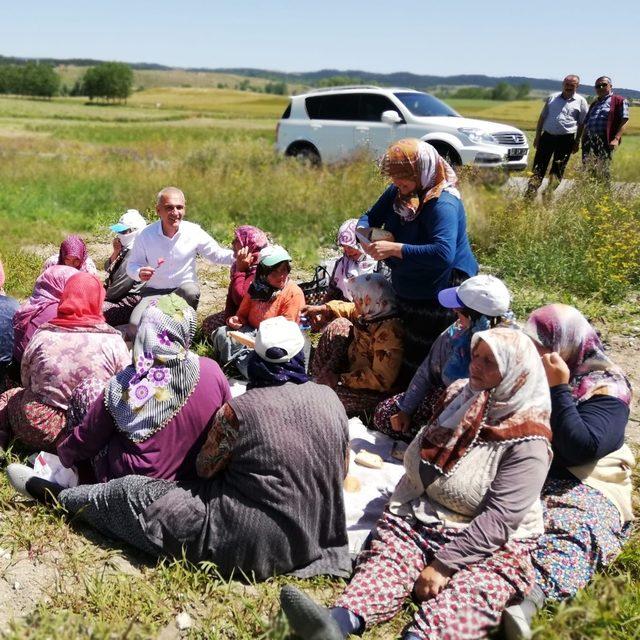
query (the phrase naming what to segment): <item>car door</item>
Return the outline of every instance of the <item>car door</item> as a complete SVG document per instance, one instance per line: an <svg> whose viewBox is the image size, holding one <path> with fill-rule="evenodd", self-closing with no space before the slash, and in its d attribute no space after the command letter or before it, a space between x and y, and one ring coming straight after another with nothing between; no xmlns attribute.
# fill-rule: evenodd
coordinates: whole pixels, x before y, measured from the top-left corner
<svg viewBox="0 0 640 640"><path fill-rule="evenodd" d="M356 147L363 148L376 157L381 156L392 142L403 137L406 127L403 119L401 123L395 124L389 124L381 121L382 114L386 111L395 111L402 118L399 108L386 96L380 94L363 92L358 95L358 120L355 124L354 137L354 143Z"/></svg>
<svg viewBox="0 0 640 640"><path fill-rule="evenodd" d="M358 101L357 94L351 93L340 93L331 95L319 95L306 98L305 104L310 120L309 140L315 145L320 154L322 161L329 162L344 159L350 156L353 151L353 128L358 116Z"/></svg>

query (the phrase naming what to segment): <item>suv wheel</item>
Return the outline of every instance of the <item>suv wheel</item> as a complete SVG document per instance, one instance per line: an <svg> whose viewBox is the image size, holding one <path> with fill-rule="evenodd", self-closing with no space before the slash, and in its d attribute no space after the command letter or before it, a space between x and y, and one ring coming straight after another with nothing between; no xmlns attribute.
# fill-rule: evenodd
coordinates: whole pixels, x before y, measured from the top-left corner
<svg viewBox="0 0 640 640"><path fill-rule="evenodd" d="M461 159L459 155L455 149L448 144L443 142L433 141L427 141L435 148L443 159L449 163L452 167L456 167L462 165Z"/></svg>
<svg viewBox="0 0 640 640"><path fill-rule="evenodd" d="M320 154L314 146L308 143L298 143L290 146L287 150L286 155L295 158L305 164L308 164L312 166L319 166L321 162Z"/></svg>

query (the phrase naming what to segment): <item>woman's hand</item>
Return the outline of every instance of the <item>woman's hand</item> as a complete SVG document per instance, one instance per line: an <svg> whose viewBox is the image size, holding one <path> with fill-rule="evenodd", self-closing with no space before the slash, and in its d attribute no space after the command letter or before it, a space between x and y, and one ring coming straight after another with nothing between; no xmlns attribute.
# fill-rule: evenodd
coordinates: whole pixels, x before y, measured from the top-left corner
<svg viewBox="0 0 640 640"><path fill-rule="evenodd" d="M253 261L253 257L250 251L249 247L243 247L238 250L235 258L236 264L236 270L240 272L247 272L250 268Z"/></svg>
<svg viewBox="0 0 640 640"><path fill-rule="evenodd" d="M228 327L233 330L239 330L243 325L242 321L241 323L239 319L239 318L236 314L235 316L230 316L226 321Z"/></svg>
<svg viewBox="0 0 640 640"><path fill-rule="evenodd" d="M382 240L378 241L372 242L365 247L367 253L376 260L384 260L391 257L402 258L402 243L393 242Z"/></svg>
<svg viewBox="0 0 640 640"><path fill-rule="evenodd" d="M109 259L109 263L112 264L116 259L120 253L122 249L122 244L119 238L116 236L112 242L113 251Z"/></svg>
<svg viewBox="0 0 640 640"><path fill-rule="evenodd" d="M437 560L435 560L422 570L414 586L414 592L417 599L421 602L437 596L448 583L454 572L446 567Z"/></svg>
<svg viewBox="0 0 640 640"><path fill-rule="evenodd" d="M566 363L557 352L551 352L542 356L542 361L548 381L550 387L554 387L563 384L568 384L570 379L570 371Z"/></svg>
<svg viewBox="0 0 640 640"><path fill-rule="evenodd" d="M307 305L302 308L301 314L306 317L313 331L318 331L326 325L332 315L326 305Z"/></svg>
<svg viewBox="0 0 640 640"><path fill-rule="evenodd" d="M396 432L405 433L407 432L410 426L411 416L403 411L399 411L391 416L390 419L391 428Z"/></svg>

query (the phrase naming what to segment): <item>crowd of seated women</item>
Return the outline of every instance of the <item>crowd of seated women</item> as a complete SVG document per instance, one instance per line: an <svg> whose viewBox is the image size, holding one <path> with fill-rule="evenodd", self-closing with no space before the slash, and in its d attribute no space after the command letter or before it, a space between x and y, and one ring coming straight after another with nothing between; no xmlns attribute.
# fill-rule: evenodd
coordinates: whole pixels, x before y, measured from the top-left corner
<svg viewBox="0 0 640 640"><path fill-rule="evenodd" d="M366 214L341 225L336 243L343 253L332 266L330 288L322 304L306 305L302 289L290 278L292 256L258 228L246 225L235 230L229 288L224 311L211 310L199 329L214 358L199 356L192 350L197 324L195 311L177 292L160 296L145 309L132 345L105 318L105 290L80 238L70 236L36 281L32 296L22 305L4 294L4 271L0 269L0 454L8 449L56 452L63 466L76 469L81 483L68 488L37 476L28 465L13 463L6 469L10 482L21 494L51 505L57 504L103 533L155 556L168 555L215 562L223 576L246 575L260 580L283 573L301 577L323 574L351 578L343 593L326 609L294 586L284 586L280 601L294 631L302 638L344 638L394 617L411 597L418 603L403 638L482 638L503 620L507 638L530 638L532 616L548 601L568 598L617 557L630 534L632 518L630 474L636 460L624 441L632 388L623 371L609 359L595 329L577 309L560 303L540 307L521 325L515 319L507 286L496 277L480 274L467 237L465 213L454 172L429 144L412 139L391 144L380 165L392 183ZM348 463L348 417L361 416L374 431L407 442L403 475L353 569L348 552L342 484ZM308 322L320 338L310 360L301 324ZM232 398L227 377L245 378L247 391ZM120 325L132 299L114 315ZM376 236L375 227L392 233Z"/></svg>

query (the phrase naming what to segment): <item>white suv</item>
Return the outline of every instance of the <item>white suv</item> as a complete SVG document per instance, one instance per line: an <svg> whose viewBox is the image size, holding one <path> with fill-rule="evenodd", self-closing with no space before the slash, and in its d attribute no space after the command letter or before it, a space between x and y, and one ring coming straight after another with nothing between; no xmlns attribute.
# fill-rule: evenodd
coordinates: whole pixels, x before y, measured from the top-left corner
<svg viewBox="0 0 640 640"><path fill-rule="evenodd" d="M347 159L363 149L379 158L393 141L404 138L419 138L431 144L454 165L471 164L485 167L494 166L521 170L526 168L529 148L523 131L510 126L487 121L464 118L444 103L431 95L410 89L386 88L371 86L351 86L316 90L305 94L293 96L277 126L276 135L276 148L285 155L306 157L313 163L338 161Z"/></svg>

